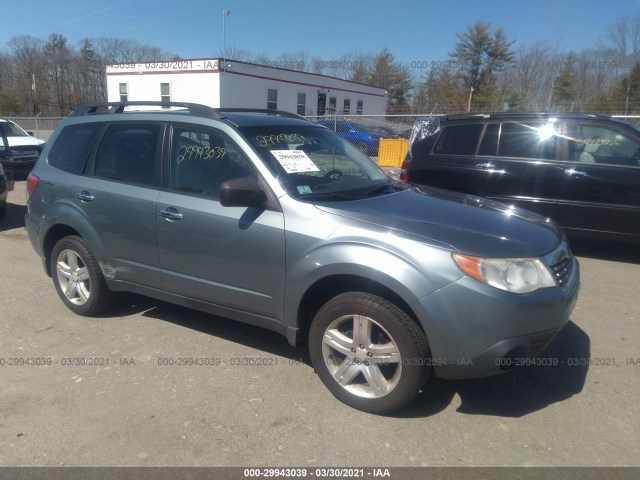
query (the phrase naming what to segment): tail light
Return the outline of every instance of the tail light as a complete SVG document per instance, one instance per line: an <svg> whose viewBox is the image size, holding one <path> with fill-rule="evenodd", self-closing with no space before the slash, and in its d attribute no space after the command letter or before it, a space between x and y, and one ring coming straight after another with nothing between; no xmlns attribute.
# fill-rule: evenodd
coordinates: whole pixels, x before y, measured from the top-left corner
<svg viewBox="0 0 640 480"><path fill-rule="evenodd" d="M38 177L32 174L29 174L26 181L26 194L27 200L28 200L35 190L37 186L39 181Z"/></svg>
<svg viewBox="0 0 640 480"><path fill-rule="evenodd" d="M411 162L407 159L405 159L402 164L401 166L400 173L399 177L401 181L408 182L409 180L409 173L411 165Z"/></svg>

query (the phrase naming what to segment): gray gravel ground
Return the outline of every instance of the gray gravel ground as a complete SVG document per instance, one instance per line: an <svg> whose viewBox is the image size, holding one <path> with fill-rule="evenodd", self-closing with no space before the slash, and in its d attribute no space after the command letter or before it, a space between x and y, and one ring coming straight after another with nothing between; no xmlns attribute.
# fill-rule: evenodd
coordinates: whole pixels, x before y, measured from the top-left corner
<svg viewBox="0 0 640 480"><path fill-rule="evenodd" d="M8 216L0 225L0 351L0 429L0 466L566 466L639 466L640 424L639 254L635 247L580 242L573 245L582 265L582 291L570 323L542 356L558 366L528 366L503 376L467 381L432 380L412 406L393 418L362 413L337 402L315 376L304 348L294 349L275 333L141 297L126 294L117 308L104 317L89 319L74 315L61 304L22 228L24 212L24 182L20 182L10 194ZM178 358L204 358L213 366L158 365ZM51 365L23 365L33 359L51 360ZM86 359L97 359L97 365L86 365Z"/></svg>

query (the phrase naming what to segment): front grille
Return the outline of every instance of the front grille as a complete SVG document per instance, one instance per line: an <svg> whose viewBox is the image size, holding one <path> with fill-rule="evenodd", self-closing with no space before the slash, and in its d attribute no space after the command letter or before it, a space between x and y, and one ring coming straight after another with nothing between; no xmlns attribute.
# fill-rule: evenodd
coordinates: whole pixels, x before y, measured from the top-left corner
<svg viewBox="0 0 640 480"><path fill-rule="evenodd" d="M556 281L559 286L563 286L568 281L571 271L572 263L570 257L566 257L554 264L550 266L553 274Z"/></svg>

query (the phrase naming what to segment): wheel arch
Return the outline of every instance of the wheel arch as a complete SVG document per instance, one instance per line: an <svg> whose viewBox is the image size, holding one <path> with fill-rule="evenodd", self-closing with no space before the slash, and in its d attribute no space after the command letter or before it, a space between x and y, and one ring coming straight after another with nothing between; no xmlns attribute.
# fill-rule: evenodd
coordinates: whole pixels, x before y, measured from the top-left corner
<svg viewBox="0 0 640 480"><path fill-rule="evenodd" d="M82 237L82 235L75 229L65 224L56 224L49 228L43 240L42 250L44 255L46 272L50 278L52 275L50 261L52 251L58 241L68 236L77 236Z"/></svg>
<svg viewBox="0 0 640 480"><path fill-rule="evenodd" d="M297 318L298 333L296 343L300 344L306 342L310 326L315 315L322 305L334 297L343 293L352 292L362 292L376 295L393 303L411 318L424 333L423 326L408 302L395 291L379 282L364 276L353 274L335 274L321 278L311 285L304 293L298 305Z"/></svg>

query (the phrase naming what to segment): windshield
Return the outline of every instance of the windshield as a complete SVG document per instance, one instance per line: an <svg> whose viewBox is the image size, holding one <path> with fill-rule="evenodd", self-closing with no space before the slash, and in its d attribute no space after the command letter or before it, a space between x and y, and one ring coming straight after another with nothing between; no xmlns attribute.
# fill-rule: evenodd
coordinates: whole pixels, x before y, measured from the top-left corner
<svg viewBox="0 0 640 480"><path fill-rule="evenodd" d="M5 124L6 130L6 135L9 137L16 137L29 136L28 134L19 127L13 123L9 121L8 120Z"/></svg>
<svg viewBox="0 0 640 480"><path fill-rule="evenodd" d="M352 200L383 193L390 188L387 176L373 164L371 160L350 144L326 128L314 126L266 126L262 127L246 127L239 129L260 156L289 195L302 200Z"/></svg>

